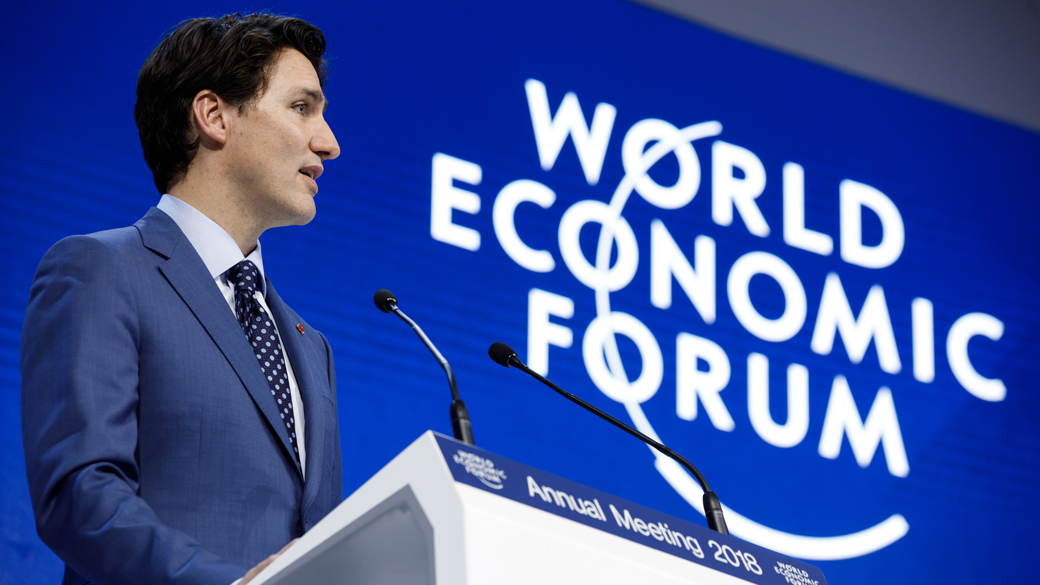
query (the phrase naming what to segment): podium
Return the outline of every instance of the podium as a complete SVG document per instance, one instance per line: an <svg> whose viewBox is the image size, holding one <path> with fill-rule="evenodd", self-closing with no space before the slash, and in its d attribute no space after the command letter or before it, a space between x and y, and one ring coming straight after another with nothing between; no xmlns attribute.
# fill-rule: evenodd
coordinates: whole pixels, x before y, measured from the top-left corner
<svg viewBox="0 0 1040 585"><path fill-rule="evenodd" d="M722 585L746 583L813 585L827 584L822 572L812 565L639 505L428 431L415 441L323 519L253 581L256 585L311 584L403 585L622 584L645 583Z"/></svg>

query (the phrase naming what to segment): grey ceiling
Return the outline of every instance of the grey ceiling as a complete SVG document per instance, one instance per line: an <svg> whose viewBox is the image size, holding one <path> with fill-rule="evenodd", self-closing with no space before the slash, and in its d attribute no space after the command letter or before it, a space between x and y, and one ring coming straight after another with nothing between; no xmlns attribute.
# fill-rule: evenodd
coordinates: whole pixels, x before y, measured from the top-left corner
<svg viewBox="0 0 1040 585"><path fill-rule="evenodd" d="M1040 132L1040 0L634 0L718 31L1019 126Z"/></svg>

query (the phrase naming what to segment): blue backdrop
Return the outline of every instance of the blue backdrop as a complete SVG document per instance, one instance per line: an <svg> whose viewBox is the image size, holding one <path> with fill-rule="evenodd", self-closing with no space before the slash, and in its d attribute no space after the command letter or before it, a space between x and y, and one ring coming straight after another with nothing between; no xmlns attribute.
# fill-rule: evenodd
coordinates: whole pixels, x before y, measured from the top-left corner
<svg viewBox="0 0 1040 585"><path fill-rule="evenodd" d="M754 46L623 1L518 2L265 4L261 6L182 2L160 6L7 8L5 126L0 141L0 250L6 263L0 300L0 583L56 583L62 564L35 536L20 442L18 344L31 277L44 250L63 236L131 224L159 199L141 155L132 115L137 70L166 28L185 18L259 9L296 14L319 25L329 37L328 118L344 153L326 166L313 223L264 234L265 267L285 300L329 337L337 357L346 491L354 489L427 428L450 434L447 386L437 365L406 326L372 306L371 292L388 287L452 362L472 417L478 446L701 524L689 478L656 461L651 451L513 370L504 370L485 356L489 343L503 340L561 385L662 440L698 464L726 506L735 535L818 564L832 583L1027 581L1040 506L1040 396L1036 391L1039 311L1029 297L1039 281L1040 136ZM335 275L318 282L316 266L332 262Z"/></svg>

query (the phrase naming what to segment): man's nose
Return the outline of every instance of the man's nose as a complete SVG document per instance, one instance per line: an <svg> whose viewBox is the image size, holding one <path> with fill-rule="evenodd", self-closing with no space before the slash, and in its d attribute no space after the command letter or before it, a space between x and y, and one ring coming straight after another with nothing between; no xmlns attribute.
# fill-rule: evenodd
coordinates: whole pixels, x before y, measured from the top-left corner
<svg viewBox="0 0 1040 585"><path fill-rule="evenodd" d="M340 154L340 148L334 134L328 124L322 119L320 131L314 137L311 142L311 149L325 160L336 159Z"/></svg>

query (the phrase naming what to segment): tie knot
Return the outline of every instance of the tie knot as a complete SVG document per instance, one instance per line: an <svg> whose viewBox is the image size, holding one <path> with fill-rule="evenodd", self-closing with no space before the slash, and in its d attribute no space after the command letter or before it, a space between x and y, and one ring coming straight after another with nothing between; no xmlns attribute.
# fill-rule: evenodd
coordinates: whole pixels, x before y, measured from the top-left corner
<svg viewBox="0 0 1040 585"><path fill-rule="evenodd" d="M234 287L236 291L243 290L253 293L258 289L258 284L260 276L259 271L255 264L251 261L247 259L238 263L228 271L228 280Z"/></svg>

